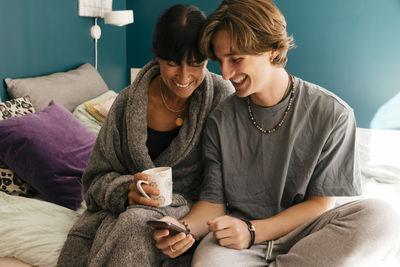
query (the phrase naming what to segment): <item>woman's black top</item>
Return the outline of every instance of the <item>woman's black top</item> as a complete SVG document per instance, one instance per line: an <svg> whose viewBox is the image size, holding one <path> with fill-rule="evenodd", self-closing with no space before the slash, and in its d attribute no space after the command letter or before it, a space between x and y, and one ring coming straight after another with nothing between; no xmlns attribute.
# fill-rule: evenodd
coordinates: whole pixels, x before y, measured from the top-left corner
<svg viewBox="0 0 400 267"><path fill-rule="evenodd" d="M178 127L172 130L168 131L158 131L147 127L147 131L148 137L146 143L146 145L149 151L149 155L153 161L158 155L160 155L163 150L167 148L172 141L178 134L181 127Z"/></svg>

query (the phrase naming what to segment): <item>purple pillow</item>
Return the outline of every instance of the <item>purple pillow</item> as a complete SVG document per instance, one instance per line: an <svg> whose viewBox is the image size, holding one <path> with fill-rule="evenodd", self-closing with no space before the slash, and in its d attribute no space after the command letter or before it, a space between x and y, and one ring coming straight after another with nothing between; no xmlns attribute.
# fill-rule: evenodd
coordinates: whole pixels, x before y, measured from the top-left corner
<svg viewBox="0 0 400 267"><path fill-rule="evenodd" d="M66 207L75 210L79 207L83 199L81 177L88 161L96 136L75 118L67 109L52 100L47 108L39 112L29 114L19 117L0 121L0 159L4 162L25 181L37 190L49 201Z"/></svg>

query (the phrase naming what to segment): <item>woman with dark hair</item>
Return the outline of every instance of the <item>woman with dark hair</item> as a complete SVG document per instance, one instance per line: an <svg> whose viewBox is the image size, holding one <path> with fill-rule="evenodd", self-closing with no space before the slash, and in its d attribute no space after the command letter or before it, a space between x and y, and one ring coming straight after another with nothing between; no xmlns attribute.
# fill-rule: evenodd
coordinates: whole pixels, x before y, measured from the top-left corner
<svg viewBox="0 0 400 267"><path fill-rule="evenodd" d="M121 91L114 103L99 134L86 169L82 178L87 210L73 227L69 234L58 261L58 266L156 266L167 263L167 258L174 266L180 262L189 263L191 255L170 259L155 247L151 230L145 223L149 220L155 220L167 215L177 218L183 217L190 209L194 201L198 200L200 186L203 176L203 165L200 144L200 139L205 120L210 111L233 90L232 85L217 75L209 72L206 67L207 59L198 49L198 37L206 17L197 7L184 5L175 5L164 12L157 22L154 33L152 47L155 58L143 67L133 84ZM173 198L171 206L159 207L159 201L143 197L136 188L136 181L149 179L142 171L157 166L171 166L173 175ZM149 195L158 195L158 189L147 185L142 187ZM192 245L195 239L188 234L187 242Z"/></svg>

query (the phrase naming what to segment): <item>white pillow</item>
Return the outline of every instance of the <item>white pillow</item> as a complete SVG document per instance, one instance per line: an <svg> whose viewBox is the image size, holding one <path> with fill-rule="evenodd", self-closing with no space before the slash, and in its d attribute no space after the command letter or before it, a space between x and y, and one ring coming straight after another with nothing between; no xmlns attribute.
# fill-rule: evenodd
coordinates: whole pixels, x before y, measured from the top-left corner
<svg viewBox="0 0 400 267"><path fill-rule="evenodd" d="M59 255L70 229L86 208L84 204L76 211L42 200L13 196L0 191L0 212L1 216L0 223L0 257L12 257L35 266L56 266Z"/></svg>
<svg viewBox="0 0 400 267"><path fill-rule="evenodd" d="M357 142L359 154L359 161L361 165L361 173L367 178L371 178L383 183L396 183L400 182L400 130L389 130L373 129L357 128Z"/></svg>

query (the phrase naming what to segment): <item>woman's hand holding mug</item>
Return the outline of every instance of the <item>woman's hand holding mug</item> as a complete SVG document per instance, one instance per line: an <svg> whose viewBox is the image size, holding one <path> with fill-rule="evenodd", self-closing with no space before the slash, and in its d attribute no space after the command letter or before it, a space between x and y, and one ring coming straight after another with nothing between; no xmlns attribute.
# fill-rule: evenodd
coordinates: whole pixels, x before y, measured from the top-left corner
<svg viewBox="0 0 400 267"><path fill-rule="evenodd" d="M146 170L141 173L136 173L134 176L134 180L129 187L130 191L128 195L129 205L139 204L158 207L159 206L167 206L171 204L172 200L172 171L170 167L159 167Z"/></svg>
<svg viewBox="0 0 400 267"><path fill-rule="evenodd" d="M129 204L130 206L136 204L151 206L157 207L160 205L159 201L154 199L150 199L142 195L138 188L137 187L137 181L141 180L148 181L149 177L149 175L148 174L140 173L135 173L133 181L129 186L130 193L129 191L128 196ZM150 195L157 196L159 195L159 190L155 187L149 185L145 185L142 187L145 192Z"/></svg>

